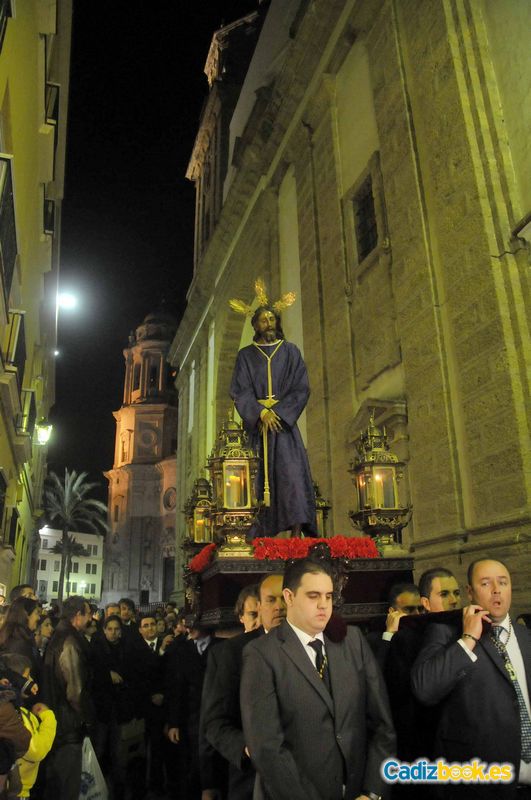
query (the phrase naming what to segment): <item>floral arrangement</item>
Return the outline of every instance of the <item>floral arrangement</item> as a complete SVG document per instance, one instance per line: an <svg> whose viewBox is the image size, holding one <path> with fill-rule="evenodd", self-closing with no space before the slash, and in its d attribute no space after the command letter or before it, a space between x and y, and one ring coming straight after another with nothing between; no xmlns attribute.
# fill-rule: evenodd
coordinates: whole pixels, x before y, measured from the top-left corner
<svg viewBox="0 0 531 800"><path fill-rule="evenodd" d="M280 539L267 537L254 539L251 543L254 549L254 558L258 560L284 560L306 557L316 544L323 543L328 545L332 557L348 559L365 558L376 558L380 555L373 539L369 537L357 537L335 536L331 538L300 538ZM210 565L216 548L216 544L212 543L207 545L190 560L188 567L192 572L201 573Z"/></svg>
<svg viewBox="0 0 531 800"><path fill-rule="evenodd" d="M210 564L216 547L216 543L209 543L191 559L187 568L193 572L200 573L204 571Z"/></svg>
<svg viewBox="0 0 531 800"><path fill-rule="evenodd" d="M283 560L306 557L316 544L324 543L328 545L332 557L349 559L364 558L379 558L379 552L371 537L355 537L335 536L331 538L306 538L302 539L296 538L285 539L269 538L257 538L253 540L254 552L254 558L261 560Z"/></svg>

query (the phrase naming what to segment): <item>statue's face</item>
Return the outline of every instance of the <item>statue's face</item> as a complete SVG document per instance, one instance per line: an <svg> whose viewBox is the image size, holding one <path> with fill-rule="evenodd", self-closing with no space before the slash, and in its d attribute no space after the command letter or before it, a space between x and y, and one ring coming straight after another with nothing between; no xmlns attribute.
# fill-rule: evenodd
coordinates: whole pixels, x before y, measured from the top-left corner
<svg viewBox="0 0 531 800"><path fill-rule="evenodd" d="M263 311L254 322L254 328L258 337L256 341L264 343L270 343L275 341L277 337L277 321L274 313L270 311Z"/></svg>

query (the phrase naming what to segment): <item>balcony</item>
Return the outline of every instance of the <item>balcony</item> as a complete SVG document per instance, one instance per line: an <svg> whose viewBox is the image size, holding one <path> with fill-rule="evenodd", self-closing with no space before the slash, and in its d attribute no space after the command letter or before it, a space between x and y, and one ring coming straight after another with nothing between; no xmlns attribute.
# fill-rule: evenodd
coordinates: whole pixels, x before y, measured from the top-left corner
<svg viewBox="0 0 531 800"><path fill-rule="evenodd" d="M32 390L22 390L21 399L22 412L18 414L15 420L15 428L17 435L26 435L32 437L35 429L36 417L36 409L35 392Z"/></svg>
<svg viewBox="0 0 531 800"><path fill-rule="evenodd" d="M0 51L1 51L3 44L4 39L7 26L8 19L12 16L12 6L10 0L0 0Z"/></svg>
<svg viewBox="0 0 531 800"><path fill-rule="evenodd" d="M12 171L12 158L0 156L0 266L2 270L5 300L7 305L13 278L18 250L16 231Z"/></svg>
<svg viewBox="0 0 531 800"><path fill-rule="evenodd" d="M20 392L22 388L26 358L25 325L24 327L25 311L10 310L8 314L9 321L5 336L6 345L4 351L4 362L6 371L15 373L19 391Z"/></svg>
<svg viewBox="0 0 531 800"><path fill-rule="evenodd" d="M21 411L15 416L14 421L15 435L13 441L15 456L18 464L22 465L31 460L33 436L35 428L36 418L36 407L35 392L32 390L22 390L21 395Z"/></svg>

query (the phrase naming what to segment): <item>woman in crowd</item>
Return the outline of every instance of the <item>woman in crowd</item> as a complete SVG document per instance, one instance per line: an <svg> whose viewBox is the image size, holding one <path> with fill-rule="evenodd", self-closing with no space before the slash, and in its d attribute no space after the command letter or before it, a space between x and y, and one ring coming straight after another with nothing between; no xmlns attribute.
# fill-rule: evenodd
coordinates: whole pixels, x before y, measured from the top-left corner
<svg viewBox="0 0 531 800"><path fill-rule="evenodd" d="M42 659L44 657L44 653L47 645L54 631L52 620L50 616L47 614L40 618L34 636L37 649Z"/></svg>
<svg viewBox="0 0 531 800"><path fill-rule="evenodd" d="M12 603L6 616L5 622L0 631L0 652L18 653L28 658L31 664L31 675L34 681L39 684L42 660L38 650L34 635L40 620L41 612L39 604L36 600L25 597L19 597Z"/></svg>

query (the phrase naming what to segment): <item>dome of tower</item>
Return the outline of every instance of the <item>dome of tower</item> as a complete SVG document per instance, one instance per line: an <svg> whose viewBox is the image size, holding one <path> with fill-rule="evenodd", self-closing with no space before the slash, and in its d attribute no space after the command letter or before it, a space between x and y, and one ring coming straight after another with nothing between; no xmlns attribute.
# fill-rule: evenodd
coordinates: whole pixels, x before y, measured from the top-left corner
<svg viewBox="0 0 531 800"><path fill-rule="evenodd" d="M152 340L163 341L172 341L177 328L177 321L175 317L163 308L161 308L150 313L146 316L141 324L136 330L136 341Z"/></svg>

